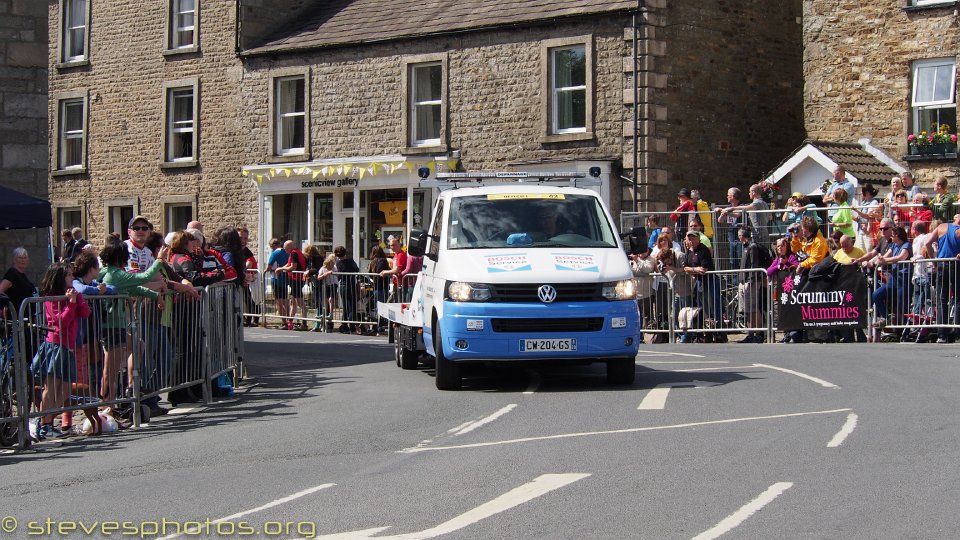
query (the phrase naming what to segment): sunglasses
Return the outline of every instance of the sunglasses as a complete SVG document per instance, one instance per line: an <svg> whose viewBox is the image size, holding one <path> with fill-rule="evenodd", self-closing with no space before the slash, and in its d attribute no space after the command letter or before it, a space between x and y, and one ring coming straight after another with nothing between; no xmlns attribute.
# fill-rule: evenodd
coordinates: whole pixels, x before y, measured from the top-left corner
<svg viewBox="0 0 960 540"><path fill-rule="evenodd" d="M890 227L880 227L879 230L889 230L892 228Z"/></svg>
<svg viewBox="0 0 960 540"><path fill-rule="evenodd" d="M152 227L146 226L133 226L129 228L134 231L148 231L152 230Z"/></svg>

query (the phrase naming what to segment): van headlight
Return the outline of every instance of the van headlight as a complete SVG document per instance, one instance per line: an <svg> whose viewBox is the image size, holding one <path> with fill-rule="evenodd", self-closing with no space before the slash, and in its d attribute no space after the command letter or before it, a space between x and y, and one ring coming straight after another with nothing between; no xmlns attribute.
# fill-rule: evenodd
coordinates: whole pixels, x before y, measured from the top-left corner
<svg viewBox="0 0 960 540"><path fill-rule="evenodd" d="M637 295L637 284L633 278L614 282L604 283L602 290L602 294L604 298L611 301L618 300L635 300Z"/></svg>
<svg viewBox="0 0 960 540"><path fill-rule="evenodd" d="M454 281L456 282L449 282L447 286L447 298L454 301L461 302L480 302L489 300L492 295L489 285Z"/></svg>

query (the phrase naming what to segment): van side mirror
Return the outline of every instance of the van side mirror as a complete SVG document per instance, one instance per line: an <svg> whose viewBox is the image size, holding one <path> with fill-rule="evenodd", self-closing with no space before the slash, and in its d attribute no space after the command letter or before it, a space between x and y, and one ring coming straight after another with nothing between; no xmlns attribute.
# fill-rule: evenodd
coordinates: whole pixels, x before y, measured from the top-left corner
<svg viewBox="0 0 960 540"><path fill-rule="evenodd" d="M426 246L428 238L428 235L426 231L422 230L412 229L410 235L407 248L407 253L410 255L420 257L424 256Z"/></svg>

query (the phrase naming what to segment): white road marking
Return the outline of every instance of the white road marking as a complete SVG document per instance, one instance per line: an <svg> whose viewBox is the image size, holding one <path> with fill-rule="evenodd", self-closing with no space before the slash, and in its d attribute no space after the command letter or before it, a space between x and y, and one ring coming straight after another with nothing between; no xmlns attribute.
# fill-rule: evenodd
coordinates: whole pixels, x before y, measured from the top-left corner
<svg viewBox="0 0 960 540"><path fill-rule="evenodd" d="M828 448L835 448L840 446L844 441L853 431L857 425L858 417L855 413L850 413L848 416L846 421L839 432L835 435L827 445Z"/></svg>
<svg viewBox="0 0 960 540"><path fill-rule="evenodd" d="M665 403L670 390L672 389L675 383L664 383L658 385L649 391L637 408L637 410L661 410L665 408Z"/></svg>
<svg viewBox="0 0 960 540"><path fill-rule="evenodd" d="M210 521L210 523L218 523L232 520L280 505L324 489L337 485L333 483L327 483L310 488L276 500L261 506ZM195 536L201 529L188 529L181 533L169 535L156 540L168 540L185 535L190 536Z"/></svg>
<svg viewBox="0 0 960 540"><path fill-rule="evenodd" d="M691 360L672 360L668 361L647 361L643 364L698 364L696 365L705 364L728 364L730 361L723 361ZM661 356L659 355L649 355L652 356Z"/></svg>
<svg viewBox="0 0 960 540"><path fill-rule="evenodd" d="M541 379L540 374L532 370L528 370L528 374L530 374L531 379L530 383L527 388L523 393L525 395L531 395L535 393L538 389L541 383Z"/></svg>
<svg viewBox="0 0 960 540"><path fill-rule="evenodd" d="M736 418L720 420L695 422L671 425L646 427L599 431L570 433L487 442L458 445L430 447L414 447L400 450L396 453L411 453L497 446L537 441L552 440L600 435L606 435L632 433L714 425L736 423L750 421L775 419L850 412L850 408L793 413L765 416Z"/></svg>
<svg viewBox="0 0 960 540"><path fill-rule="evenodd" d="M701 368L688 369L670 370L673 372L696 372L705 371L730 370L734 370L750 368L756 367L756 365L749 365L747 366L721 366Z"/></svg>
<svg viewBox="0 0 960 540"><path fill-rule="evenodd" d="M697 354L689 353L674 352L658 351L639 351L637 356L677 356L699 358L703 358L706 356Z"/></svg>
<svg viewBox="0 0 960 540"><path fill-rule="evenodd" d="M373 538L380 540L425 540L452 533L487 518L515 507L560 488L590 476L591 474L569 473L567 474L545 474L494 499L432 528L417 532L390 536L375 537L372 536L389 528L389 526L316 537L321 539L330 540L364 539Z"/></svg>
<svg viewBox="0 0 960 540"><path fill-rule="evenodd" d="M821 379L792 370L788 369L765 364L759 364L753 364L757 367L763 367L779 371L797 376L809 380L827 388L832 388L839 389L840 387L834 384Z"/></svg>
<svg viewBox="0 0 960 540"><path fill-rule="evenodd" d="M512 410L517 407L517 404L511 404L502 408L496 412L484 418L477 421L467 423L461 426L458 426L459 429L453 433L456 436L462 435L470 432L482 426L491 422L508 413Z"/></svg>
<svg viewBox="0 0 960 540"><path fill-rule="evenodd" d="M711 540L719 537L733 529L771 502L788 489L792 487L794 483L788 482L780 482L773 485L759 496L723 520L714 527L696 536L693 540Z"/></svg>

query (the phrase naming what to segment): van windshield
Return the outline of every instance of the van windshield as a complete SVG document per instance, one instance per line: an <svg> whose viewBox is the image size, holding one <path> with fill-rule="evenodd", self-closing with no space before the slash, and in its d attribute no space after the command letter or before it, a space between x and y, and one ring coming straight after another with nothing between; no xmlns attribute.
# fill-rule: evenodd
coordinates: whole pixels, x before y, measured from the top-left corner
<svg viewBox="0 0 960 540"><path fill-rule="evenodd" d="M545 247L584 247L617 248L615 233L597 197L559 193L501 193L453 198L450 206L447 243L448 249L466 249L540 246Z"/></svg>

